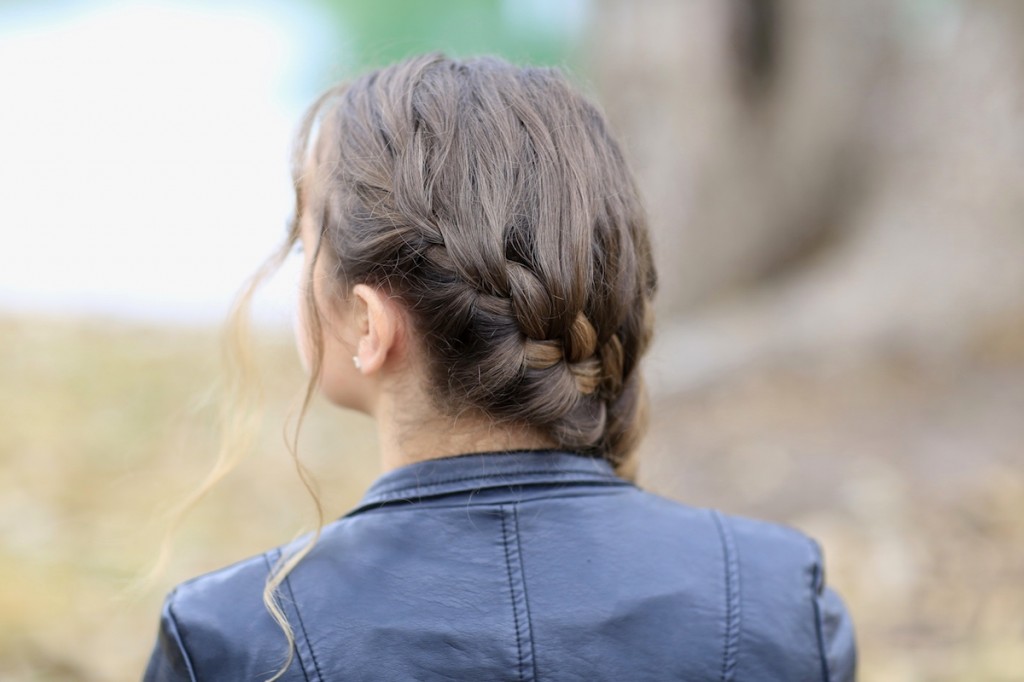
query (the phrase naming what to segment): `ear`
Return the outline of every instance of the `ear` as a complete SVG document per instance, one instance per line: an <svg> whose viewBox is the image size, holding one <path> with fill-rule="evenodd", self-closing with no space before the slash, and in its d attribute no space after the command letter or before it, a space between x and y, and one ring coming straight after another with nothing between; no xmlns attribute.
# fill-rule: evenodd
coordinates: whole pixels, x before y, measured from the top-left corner
<svg viewBox="0 0 1024 682"><path fill-rule="evenodd" d="M356 307L356 322L357 328L356 355L361 374L370 375L380 371L388 360L398 349L401 325L400 312L390 301L388 295L379 289L363 284L356 284L352 291L353 302Z"/></svg>

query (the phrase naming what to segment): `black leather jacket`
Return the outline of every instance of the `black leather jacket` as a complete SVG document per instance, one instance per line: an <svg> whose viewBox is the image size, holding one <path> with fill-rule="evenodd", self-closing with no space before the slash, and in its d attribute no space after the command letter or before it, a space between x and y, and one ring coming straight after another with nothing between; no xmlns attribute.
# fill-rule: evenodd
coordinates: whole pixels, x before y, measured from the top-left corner
<svg viewBox="0 0 1024 682"><path fill-rule="evenodd" d="M281 587L281 602L295 633L295 657L283 680L656 680L845 681L854 679L855 651L852 624L838 596L824 586L821 554L813 540L790 528L682 505L646 492L616 476L604 461L567 453L537 451L470 455L420 462L379 477L356 509L326 527L316 549L299 564ZM267 680L284 664L286 639L261 602L264 582L282 550L275 550L177 586L165 602L158 639L145 680Z"/></svg>

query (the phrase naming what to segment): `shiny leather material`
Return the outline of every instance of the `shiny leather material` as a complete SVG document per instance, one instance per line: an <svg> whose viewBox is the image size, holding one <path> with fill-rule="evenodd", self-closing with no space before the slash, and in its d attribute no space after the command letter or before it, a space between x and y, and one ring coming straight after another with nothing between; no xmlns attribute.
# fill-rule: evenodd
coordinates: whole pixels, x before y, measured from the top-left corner
<svg viewBox="0 0 1024 682"><path fill-rule="evenodd" d="M416 463L379 477L356 509L326 527L317 546L286 579L280 597L295 634L295 657L282 680L714 680L808 682L853 680L856 656L852 623L841 601L824 583L821 552L815 542L791 528L682 505L644 491L617 477L605 461L563 452L533 451L466 455ZM179 585L166 600L157 643L144 680L267 680L285 661L285 638L262 604L263 583L282 551L275 550Z"/></svg>

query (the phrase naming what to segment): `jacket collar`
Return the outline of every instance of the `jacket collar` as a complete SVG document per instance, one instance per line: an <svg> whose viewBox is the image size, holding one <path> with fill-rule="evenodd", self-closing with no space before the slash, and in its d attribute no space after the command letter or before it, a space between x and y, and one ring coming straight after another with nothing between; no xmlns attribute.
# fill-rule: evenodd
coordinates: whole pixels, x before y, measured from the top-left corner
<svg viewBox="0 0 1024 682"><path fill-rule="evenodd" d="M611 465L604 459L561 450L521 450L511 451L474 453L416 462L385 473L372 484L352 514L370 507L400 500L408 501L448 494L527 485L586 483L612 485L632 485L615 474Z"/></svg>

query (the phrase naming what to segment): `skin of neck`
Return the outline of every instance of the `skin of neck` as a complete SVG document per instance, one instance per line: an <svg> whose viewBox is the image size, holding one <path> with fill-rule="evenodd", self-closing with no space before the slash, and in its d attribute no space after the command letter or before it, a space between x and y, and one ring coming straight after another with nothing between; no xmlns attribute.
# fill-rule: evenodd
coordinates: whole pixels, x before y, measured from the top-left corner
<svg viewBox="0 0 1024 682"><path fill-rule="evenodd" d="M492 419L477 411L467 411L455 416L444 415L429 407L432 401L423 388L411 389L407 378L396 383L395 390L381 390L367 412L375 419L378 437L381 471L386 472L415 462L475 452L488 452L525 449L554 448L555 444L529 427L520 425L499 425Z"/></svg>

